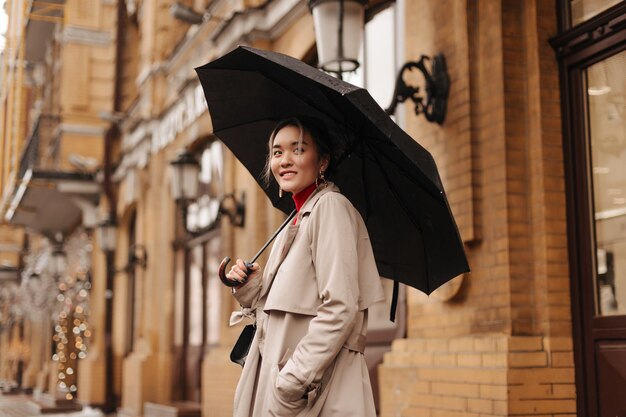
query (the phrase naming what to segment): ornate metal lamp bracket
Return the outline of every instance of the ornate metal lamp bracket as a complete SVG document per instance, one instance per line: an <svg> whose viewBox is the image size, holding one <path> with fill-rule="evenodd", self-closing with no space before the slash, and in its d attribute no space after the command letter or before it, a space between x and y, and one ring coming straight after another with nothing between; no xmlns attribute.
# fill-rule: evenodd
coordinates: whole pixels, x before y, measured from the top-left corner
<svg viewBox="0 0 626 417"><path fill-rule="evenodd" d="M229 219L232 225L236 227L244 227L245 223L245 192L242 192L240 199L237 199L234 193L228 194L223 197L220 203L219 213L228 216ZM227 200L231 200L233 204L229 207L225 207L224 202Z"/></svg>
<svg viewBox="0 0 626 417"><path fill-rule="evenodd" d="M432 58L431 71L426 68L425 61L431 58L423 54L419 61L412 61L405 63L398 73L392 101L390 105L386 110L387 114L393 114L398 104L411 99L415 105L415 115L423 114L428 121L437 123L441 125L445 118L450 83L446 65L445 57L441 54ZM426 92L426 97L420 96L420 87L408 86L403 77L405 72L417 69L421 72L425 79L426 84L425 88Z"/></svg>

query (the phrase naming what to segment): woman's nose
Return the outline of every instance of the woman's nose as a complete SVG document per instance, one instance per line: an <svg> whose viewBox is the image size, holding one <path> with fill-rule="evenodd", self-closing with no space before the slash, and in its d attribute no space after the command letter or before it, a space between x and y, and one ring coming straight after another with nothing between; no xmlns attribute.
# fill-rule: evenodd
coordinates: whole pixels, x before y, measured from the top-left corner
<svg viewBox="0 0 626 417"><path fill-rule="evenodd" d="M291 158L290 154L286 152L283 155L280 162L280 165L284 167L289 166L292 164Z"/></svg>

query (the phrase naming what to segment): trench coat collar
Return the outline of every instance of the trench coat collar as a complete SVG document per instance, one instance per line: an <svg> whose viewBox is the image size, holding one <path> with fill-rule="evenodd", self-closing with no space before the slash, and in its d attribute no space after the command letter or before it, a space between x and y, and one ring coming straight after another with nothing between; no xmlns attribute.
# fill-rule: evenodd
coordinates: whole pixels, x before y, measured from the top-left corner
<svg viewBox="0 0 626 417"><path fill-rule="evenodd" d="M331 182L327 182L319 186L317 190L313 192L305 202L298 213L297 220L298 225L304 216L308 216L319 199L324 195L329 192L340 192L339 188L335 184Z"/></svg>

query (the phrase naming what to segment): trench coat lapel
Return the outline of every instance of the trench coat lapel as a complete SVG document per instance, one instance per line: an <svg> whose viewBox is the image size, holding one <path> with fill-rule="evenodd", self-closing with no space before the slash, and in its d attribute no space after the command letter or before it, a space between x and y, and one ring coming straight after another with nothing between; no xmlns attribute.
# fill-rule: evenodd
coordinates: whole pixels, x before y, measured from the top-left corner
<svg viewBox="0 0 626 417"><path fill-rule="evenodd" d="M271 265L270 273L260 292L258 300L261 300L268 292L271 287L274 278L280 266L287 255L295 239L298 230L302 221L303 217L308 216L315 205L322 195L332 191L338 192L339 190L334 184L329 182L326 186L319 187L307 200L304 204L296 217L296 224L291 224L287 227L287 231L281 236L279 256L275 264Z"/></svg>
<svg viewBox="0 0 626 417"><path fill-rule="evenodd" d="M299 224L294 225L290 224L287 228L286 232L282 235L280 251L279 256L275 264L271 265L270 268L271 272L267 276L267 278L263 285L258 298L260 301L265 296L271 287L274 278L282 262L283 261L292 245L299 227Z"/></svg>

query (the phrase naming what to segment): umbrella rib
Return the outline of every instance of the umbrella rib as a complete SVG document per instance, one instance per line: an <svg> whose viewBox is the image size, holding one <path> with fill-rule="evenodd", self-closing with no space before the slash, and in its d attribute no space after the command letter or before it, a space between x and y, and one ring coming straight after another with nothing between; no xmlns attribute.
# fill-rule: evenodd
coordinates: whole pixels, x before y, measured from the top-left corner
<svg viewBox="0 0 626 417"><path fill-rule="evenodd" d="M382 154L385 158L386 159L391 162L400 169L403 174L413 183L421 187L423 185L418 182L418 181L413 178L412 174L405 169L405 168L394 163L393 159L392 159L387 155L383 152ZM443 193L444 192L440 191L438 193L434 195L435 199L439 199ZM430 194L432 194L432 192L428 191L425 187L425 191L426 191ZM402 154L406 156L403 152ZM378 163L378 159L376 157L377 161Z"/></svg>
<svg viewBox="0 0 626 417"><path fill-rule="evenodd" d="M252 120L248 120L242 123L238 123L227 126L226 127L222 126L217 130L214 130L213 133L214 134L219 137L219 132L223 132L225 130L231 129L259 122L261 122L269 120L276 122L278 122L274 120L269 118L257 118ZM209 109L209 115L210 113L210 107Z"/></svg>
<svg viewBox="0 0 626 417"><path fill-rule="evenodd" d="M383 152L380 153L385 157L385 159L391 162L400 169L403 174L414 184L421 187L423 186L414 178L412 174L403 167L397 165L393 159ZM338 159L337 166L340 166L341 163L354 152L359 144L366 142L366 141L362 139L359 141L355 141L350 149L343 153L341 157ZM386 146L389 143L394 144L390 140L389 142L380 140L374 137L369 137L377 140L377 141ZM432 196L436 199L440 198L441 192L437 192ZM370 141L367 141L368 146L370 150L374 149L371 146ZM362 158L365 159L366 153L362 150ZM433 193L429 191L425 187L425 191L432 195ZM400 149L396 147L402 154L402 155L406 156ZM376 158L376 162L379 163L379 162ZM375 154L373 151L372 153L374 156Z"/></svg>
<svg viewBox="0 0 626 417"><path fill-rule="evenodd" d="M381 171L389 189L407 216L409 220L416 228L421 235L422 230L420 225L414 221L410 211L406 206L403 201L400 197L397 191L393 186L385 170L381 169ZM428 267L428 261L425 244L422 245L424 253L423 260L424 258L425 266L426 274L428 275L429 268ZM378 164L378 165L382 167L380 161L377 156L370 147L371 153ZM428 287L426 291L430 291L430 287L428 279L426 279L426 283ZM371 145L367 144L368 148Z"/></svg>

